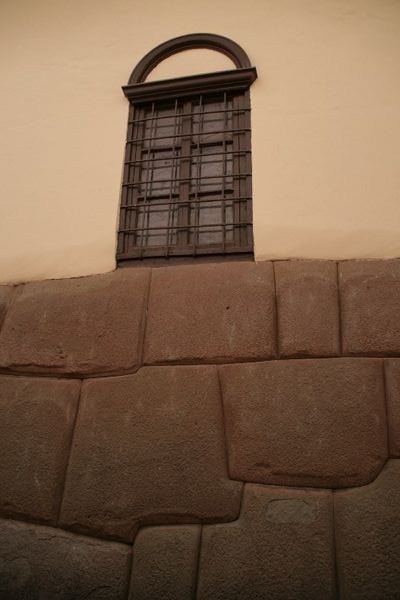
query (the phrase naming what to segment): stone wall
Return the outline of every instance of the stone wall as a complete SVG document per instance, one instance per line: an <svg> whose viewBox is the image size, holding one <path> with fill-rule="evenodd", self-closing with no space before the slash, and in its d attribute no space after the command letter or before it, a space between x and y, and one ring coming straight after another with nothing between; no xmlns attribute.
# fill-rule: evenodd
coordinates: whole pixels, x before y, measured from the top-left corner
<svg viewBox="0 0 400 600"><path fill-rule="evenodd" d="M5 599L200 599L396 599L400 595L400 261L284 262L247 262L122 269L107 275L0 287L0 599Z"/></svg>

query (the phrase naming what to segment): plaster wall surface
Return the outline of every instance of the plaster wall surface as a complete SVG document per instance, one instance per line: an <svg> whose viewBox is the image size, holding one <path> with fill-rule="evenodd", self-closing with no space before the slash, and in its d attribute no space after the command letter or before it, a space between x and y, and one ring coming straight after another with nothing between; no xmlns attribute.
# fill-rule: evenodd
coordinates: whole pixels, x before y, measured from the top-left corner
<svg viewBox="0 0 400 600"><path fill-rule="evenodd" d="M400 102L400 2L391 0L258 0L183 1L135 3L130 0L85 0L57 3L50 0L3 0L0 10L1 103L0 194L0 283L67 277L111 271L114 267L120 186L128 105L119 87L126 83L135 64L153 47L170 38L192 32L208 32L228 36L244 47L260 76L251 89L255 252L256 260L291 258L341 259L398 257L400 253L400 120L397 113ZM170 59L151 75L155 78L225 68L227 58L205 52Z"/></svg>

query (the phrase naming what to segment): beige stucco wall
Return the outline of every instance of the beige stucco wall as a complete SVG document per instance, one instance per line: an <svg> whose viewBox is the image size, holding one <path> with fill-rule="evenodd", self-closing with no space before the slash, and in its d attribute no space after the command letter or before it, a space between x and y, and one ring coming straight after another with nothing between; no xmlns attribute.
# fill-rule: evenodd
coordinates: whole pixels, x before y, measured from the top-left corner
<svg viewBox="0 0 400 600"><path fill-rule="evenodd" d="M227 35L244 47L260 75L252 90L255 249L257 259L300 257L317 258L400 257L400 0L248 0L175 0L140 3L129 0L34 0L2 0L0 7L0 59L1 63L0 158L0 282L81 275L114 269L117 217L128 103L120 90L138 60L155 45L181 34L203 31ZM192 60L198 73L201 60L185 57L158 68L160 78L189 68ZM214 66L217 70L228 60L220 56ZM213 60L209 56L203 59L208 71Z"/></svg>

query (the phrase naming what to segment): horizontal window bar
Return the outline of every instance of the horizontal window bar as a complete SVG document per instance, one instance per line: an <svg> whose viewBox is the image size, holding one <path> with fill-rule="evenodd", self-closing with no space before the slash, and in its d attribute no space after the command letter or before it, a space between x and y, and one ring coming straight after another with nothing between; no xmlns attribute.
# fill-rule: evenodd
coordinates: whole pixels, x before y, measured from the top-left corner
<svg viewBox="0 0 400 600"><path fill-rule="evenodd" d="M177 257L191 257L213 255L246 255L253 256L253 247L248 244L241 246L229 246L227 243L224 248L222 244L194 245L192 244L188 246L167 246L139 247L133 247L127 252L117 254L117 260L122 262L125 261L141 259L161 258L163 259Z"/></svg>
<svg viewBox="0 0 400 600"><path fill-rule="evenodd" d="M139 159L141 160L124 161L125 166L126 165L138 164L158 161L178 161L187 159L192 158L203 158L211 156L236 156L240 155L251 154L251 150L247 150L231 151L225 151L209 153L205 154L201 154L179 155L167 157L153 158ZM214 164L217 162L224 162L222 161L214 161L213 159L212 164ZM197 144L194 144L194 147L197 147Z"/></svg>
<svg viewBox="0 0 400 600"><path fill-rule="evenodd" d="M221 196L223 193L228 194L234 194L234 189L226 186L223 190L220 188L216 188L209 190L201 190L189 191L188 198L190 199L204 201L204 197L216 196L219 197L212 200L221 199ZM171 190L166 190L165 193L158 193L155 195L153 190L151 194L146 194L148 195L141 194L136 197L136 201L152 203L154 199L155 200L164 198L163 202L167 202L171 199L180 197L179 191L175 192L171 192ZM251 200L251 197L243 197L243 199ZM182 202L188 202L188 200L182 200Z"/></svg>
<svg viewBox="0 0 400 600"><path fill-rule="evenodd" d="M174 230L172 231L183 230L194 230L206 228L214 228L218 227L221 228L221 233L224 229L228 228L233 229L231 228L246 227L252 225L252 221L236 221L238 222L222 223L201 224L196 225L190 224L179 226L167 226L145 227L140 227L128 229L119 229L118 233L134 233L139 232L162 231L167 231ZM214 229L210 229L210 231L214 231Z"/></svg>
<svg viewBox="0 0 400 600"><path fill-rule="evenodd" d="M144 203L132 205L133 204L121 204L120 207L126 209L130 210L143 209L144 206L164 206L173 207L186 206L191 203L195 203L201 205L207 203L224 203L231 203L247 201L251 200L251 196L231 197L205 198L197 199L193 193L193 197L186 200L154 200L147 198L148 204L149 205L145 205ZM230 193L227 190L226 193Z"/></svg>
<svg viewBox="0 0 400 600"><path fill-rule="evenodd" d="M156 184L164 183L187 182L196 182L196 184L200 183L202 185L212 185L200 180L217 179L224 179L231 178L235 179L248 177L252 174L248 173L231 173L233 174L209 175L194 175L190 177L182 178L172 178L161 180L146 180L141 182L123 183L121 187L143 187L149 185L156 186Z"/></svg>
<svg viewBox="0 0 400 600"><path fill-rule="evenodd" d="M138 119L128 120L129 125L140 123L152 121L153 122L157 120L164 119L171 119L180 120L181 118L185 118L193 116L203 117L204 115L229 113L236 114L241 113L250 112L250 108L234 108L230 109L224 109L209 111L200 111L188 113L180 112L179 111L169 115L155 115L151 117L142 118ZM163 110L162 106L159 110ZM141 107L142 109L145 107Z"/></svg>
<svg viewBox="0 0 400 600"><path fill-rule="evenodd" d="M137 144L146 141L155 141L163 139L179 138L183 138L201 136L208 136L212 135L229 133L230 134L241 134L246 133L251 131L250 128L243 128L239 129L229 129L206 132L193 133L193 132L188 133L168 134L170 135L139 138L130 138L126 140L126 143L133 143Z"/></svg>

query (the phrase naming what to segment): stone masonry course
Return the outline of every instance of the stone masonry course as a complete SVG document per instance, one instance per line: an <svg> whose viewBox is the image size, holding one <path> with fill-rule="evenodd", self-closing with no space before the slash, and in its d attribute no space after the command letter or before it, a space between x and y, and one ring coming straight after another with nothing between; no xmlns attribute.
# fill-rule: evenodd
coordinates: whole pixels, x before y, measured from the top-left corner
<svg viewBox="0 0 400 600"><path fill-rule="evenodd" d="M399 599L400 582L400 286L400 261L339 261L232 262L121 269L106 275L0 287L0 600L108 600L190 600L250 600Z"/></svg>

